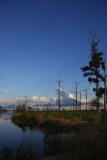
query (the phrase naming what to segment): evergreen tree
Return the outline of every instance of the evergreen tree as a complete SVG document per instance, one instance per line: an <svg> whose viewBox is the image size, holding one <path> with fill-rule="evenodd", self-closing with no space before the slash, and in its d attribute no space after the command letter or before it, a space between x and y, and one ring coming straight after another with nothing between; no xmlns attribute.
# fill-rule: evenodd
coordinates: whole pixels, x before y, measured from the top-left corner
<svg viewBox="0 0 107 160"><path fill-rule="evenodd" d="M99 40L95 42L95 36L97 35L92 36L90 33L91 41L89 39L89 41L91 48L91 55L90 53L91 60L89 61L89 65L87 66L81 67L82 71L84 72L83 76L86 77L88 76L88 80L90 83L94 83L96 86L97 87L93 88L94 93L95 92L97 102L96 104L97 109L98 107L98 112L100 112L100 106L101 90L102 89L99 85L99 82L102 81L104 81L104 77L101 73L101 67L104 71L104 65L103 56L102 58L103 54L102 52L98 52L98 51L97 47L100 41L101 40Z"/></svg>

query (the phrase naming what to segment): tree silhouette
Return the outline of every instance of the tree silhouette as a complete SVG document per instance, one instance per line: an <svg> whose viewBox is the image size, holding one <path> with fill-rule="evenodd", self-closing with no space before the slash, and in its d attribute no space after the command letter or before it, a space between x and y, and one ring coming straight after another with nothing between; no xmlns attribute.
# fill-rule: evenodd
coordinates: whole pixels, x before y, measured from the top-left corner
<svg viewBox="0 0 107 160"><path fill-rule="evenodd" d="M94 83L96 86L97 87L93 88L94 93L95 92L97 102L96 105L97 109L98 107L98 112L100 112L100 105L101 91L101 87L99 87L99 83L100 81L104 81L104 77L101 73L101 67L104 71L105 66L104 65L103 56L102 58L103 54L102 52L98 52L98 51L97 47L100 41L101 40L99 40L95 42L95 36L97 35L91 35L90 33L91 41L89 39L89 41L91 48L91 55L90 53L91 60L89 61L89 65L87 66L81 67L82 71L84 72L83 76L86 77L88 76L88 80L90 83Z"/></svg>
<svg viewBox="0 0 107 160"><path fill-rule="evenodd" d="M2 110L2 106L0 104L0 112Z"/></svg>

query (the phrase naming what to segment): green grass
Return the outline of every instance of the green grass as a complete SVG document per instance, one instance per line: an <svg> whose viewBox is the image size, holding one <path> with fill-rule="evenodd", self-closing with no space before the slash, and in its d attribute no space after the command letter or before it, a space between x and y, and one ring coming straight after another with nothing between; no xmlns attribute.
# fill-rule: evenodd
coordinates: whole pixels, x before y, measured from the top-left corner
<svg viewBox="0 0 107 160"><path fill-rule="evenodd" d="M42 128L44 130L49 130L53 131L53 130L57 132L67 132L76 127L79 127L80 124L83 124L89 122L97 121L101 119L101 115L103 114L98 114L97 111L59 111L26 111L20 112L14 111L12 119L13 123L14 123L21 127L26 127L24 126L33 127Z"/></svg>
<svg viewBox="0 0 107 160"><path fill-rule="evenodd" d="M62 160L63 160L63 154L65 157L65 159L74 160L106 160L107 158L107 128L107 114L102 111L99 115L96 111L60 111L62 112L56 111L25 111L23 112L14 112L12 120L15 123L20 126L30 126L28 127L34 126L38 128L45 129L46 133L44 139L44 144L46 145L49 155L62 155L62 159L60 158ZM67 136L63 137L59 136L61 134L52 134L57 132L59 133L72 131L72 128L74 132L70 132Z"/></svg>

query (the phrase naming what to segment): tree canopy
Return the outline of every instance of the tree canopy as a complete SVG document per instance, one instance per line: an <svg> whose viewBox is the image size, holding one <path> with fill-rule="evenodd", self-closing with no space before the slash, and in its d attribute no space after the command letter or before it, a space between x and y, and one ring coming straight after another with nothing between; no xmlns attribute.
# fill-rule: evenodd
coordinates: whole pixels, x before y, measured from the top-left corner
<svg viewBox="0 0 107 160"><path fill-rule="evenodd" d="M93 83L97 86L94 88L93 87L93 91L94 91L97 98L97 104L96 102L97 106L96 106L98 109L100 113L100 104L99 99L100 99L102 94L101 93L102 87L99 87L99 83L100 81L104 81L104 77L101 73L101 69L104 70L105 66L104 67L104 62L103 57L104 53L102 52L98 52L98 51L97 47L100 41L101 40L95 41L95 36L97 35L91 35L90 33L91 41L89 39L89 43L91 47L91 51L90 56L91 60L89 62L88 66L81 67L82 72L83 70L83 75L84 77L88 77L88 81L91 83Z"/></svg>

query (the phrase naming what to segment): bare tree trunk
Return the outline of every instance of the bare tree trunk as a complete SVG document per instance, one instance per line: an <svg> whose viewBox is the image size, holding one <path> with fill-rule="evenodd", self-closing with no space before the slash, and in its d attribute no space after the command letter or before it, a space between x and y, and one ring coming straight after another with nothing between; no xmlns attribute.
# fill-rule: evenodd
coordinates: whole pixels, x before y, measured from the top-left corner
<svg viewBox="0 0 107 160"><path fill-rule="evenodd" d="M76 112L77 110L77 83L76 85Z"/></svg>
<svg viewBox="0 0 107 160"><path fill-rule="evenodd" d="M98 113L100 113L100 99L98 95L97 97L97 101Z"/></svg>
<svg viewBox="0 0 107 160"><path fill-rule="evenodd" d="M105 58L104 63L105 66L104 73L105 78L104 83L104 111L106 111L106 60Z"/></svg>
<svg viewBox="0 0 107 160"><path fill-rule="evenodd" d="M96 85L97 89L97 105L98 113L100 113L100 103L99 90L99 85L98 76L97 79L97 85L96 83L97 87Z"/></svg>

